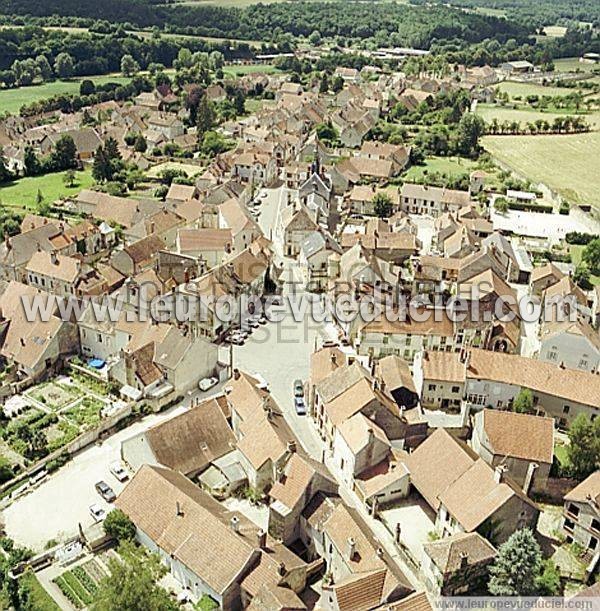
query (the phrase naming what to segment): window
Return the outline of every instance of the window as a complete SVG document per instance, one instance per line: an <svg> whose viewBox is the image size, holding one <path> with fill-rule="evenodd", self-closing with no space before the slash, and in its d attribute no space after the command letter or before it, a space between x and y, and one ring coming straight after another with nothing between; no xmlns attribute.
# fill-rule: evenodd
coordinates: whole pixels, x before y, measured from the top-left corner
<svg viewBox="0 0 600 611"><path fill-rule="evenodd" d="M458 386L453 386L451 390L452 393L459 393L460 391L460 387Z"/></svg>
<svg viewBox="0 0 600 611"><path fill-rule="evenodd" d="M588 361L584 359L581 359L579 363L579 368L584 368L584 369L588 367Z"/></svg>
<svg viewBox="0 0 600 611"><path fill-rule="evenodd" d="M436 389L436 385L434 384L429 384L428 389L430 391L435 391Z"/></svg>
<svg viewBox="0 0 600 611"><path fill-rule="evenodd" d="M593 519L591 525L591 527L592 529L600 532L600 521L597 519Z"/></svg>
<svg viewBox="0 0 600 611"><path fill-rule="evenodd" d="M570 531L574 530L575 524L572 520L568 519L565 519L564 526L565 530Z"/></svg>
<svg viewBox="0 0 600 611"><path fill-rule="evenodd" d="M563 413L565 414L569 414L570 410L570 406L568 405L564 405L563 408Z"/></svg>
<svg viewBox="0 0 600 611"><path fill-rule="evenodd" d="M568 512L572 515L576 517L579 515L580 511L579 507L573 504L574 503L570 503L567 507Z"/></svg>
<svg viewBox="0 0 600 611"><path fill-rule="evenodd" d="M598 544L598 539L595 537L591 537L589 542L588 547L590 550L594 550L597 548Z"/></svg>
<svg viewBox="0 0 600 611"><path fill-rule="evenodd" d="M557 353L552 351L548 351L547 354L547 356L548 360L555 361L557 360Z"/></svg>

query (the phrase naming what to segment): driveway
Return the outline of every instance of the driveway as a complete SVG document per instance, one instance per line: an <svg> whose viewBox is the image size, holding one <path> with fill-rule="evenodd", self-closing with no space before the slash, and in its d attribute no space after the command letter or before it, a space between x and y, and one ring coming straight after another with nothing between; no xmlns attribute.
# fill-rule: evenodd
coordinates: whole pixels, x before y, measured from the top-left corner
<svg viewBox="0 0 600 611"><path fill-rule="evenodd" d="M161 422L184 412L190 404L200 393L194 392L185 399L183 403L162 413L149 415L142 420L108 438L100 444L91 446L79 453L68 463L57 472L51 475L41 484L31 492L16 500L3 511L7 535L21 545L26 546L37 552L43 550L47 542L52 539L60 541L78 533L78 523L85 529L93 524L93 520L89 513L89 505L98 504L108 511L113 507L104 501L96 492L94 486L96 482L103 480L110 485L118 496L125 484L118 481L109 473L109 465L120 458L121 442ZM221 385L208 393L201 393L201 399L209 397L221 391Z"/></svg>

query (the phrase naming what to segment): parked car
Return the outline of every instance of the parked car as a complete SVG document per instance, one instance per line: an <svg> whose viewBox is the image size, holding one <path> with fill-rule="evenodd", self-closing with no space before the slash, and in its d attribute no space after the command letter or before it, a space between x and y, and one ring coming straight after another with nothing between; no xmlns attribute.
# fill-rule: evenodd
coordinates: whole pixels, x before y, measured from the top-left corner
<svg viewBox="0 0 600 611"><path fill-rule="evenodd" d="M297 415L301 416L306 415L306 406L303 397L299 397L297 395L294 399L294 404Z"/></svg>
<svg viewBox="0 0 600 611"><path fill-rule="evenodd" d="M200 379L198 386L201 391L205 392L212 388L218 384L218 379L214 377L208 377L201 380Z"/></svg>
<svg viewBox="0 0 600 611"><path fill-rule="evenodd" d="M106 512L99 504L94 504L89 507L89 512L95 522L99 522L104 520L106 516Z"/></svg>
<svg viewBox="0 0 600 611"><path fill-rule="evenodd" d="M227 335L226 339L224 340L228 343L236 345L243 345L245 340L245 335L238 331L234 331Z"/></svg>
<svg viewBox="0 0 600 611"><path fill-rule="evenodd" d="M108 467L111 473L118 481L122 482L128 479L128 474L121 462L118 461L113 463Z"/></svg>
<svg viewBox="0 0 600 611"><path fill-rule="evenodd" d="M325 339L322 344L323 348L327 348L336 347L338 346L338 344L335 340L329 339Z"/></svg>
<svg viewBox="0 0 600 611"><path fill-rule="evenodd" d="M259 324L263 325L268 323L268 319L266 315L263 312L258 319Z"/></svg>
<svg viewBox="0 0 600 611"><path fill-rule="evenodd" d="M294 396L297 397L303 397L304 395L304 387L302 382L299 378L294 381Z"/></svg>
<svg viewBox="0 0 600 611"><path fill-rule="evenodd" d="M263 199L267 198L268 194L267 192L263 192L262 194L261 192L260 198Z"/></svg>
<svg viewBox="0 0 600 611"><path fill-rule="evenodd" d="M99 495L107 502L112 502L116 499L116 495L110 486L103 481L100 481L95 484L95 488Z"/></svg>
<svg viewBox="0 0 600 611"><path fill-rule="evenodd" d="M253 329L257 328L260 326L258 321L260 317L256 316L251 316L253 317L248 318L246 322L249 327Z"/></svg>

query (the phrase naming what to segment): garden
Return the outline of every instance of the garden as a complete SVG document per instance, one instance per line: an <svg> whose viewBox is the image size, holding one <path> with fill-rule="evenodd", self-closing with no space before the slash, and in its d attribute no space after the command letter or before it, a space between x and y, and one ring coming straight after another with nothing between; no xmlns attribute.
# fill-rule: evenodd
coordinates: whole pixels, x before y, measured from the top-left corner
<svg viewBox="0 0 600 611"><path fill-rule="evenodd" d="M80 609L91 604L98 589L98 583L109 574L101 563L95 559L90 559L87 562L65 572L53 580L63 594L71 603L76 609Z"/></svg>

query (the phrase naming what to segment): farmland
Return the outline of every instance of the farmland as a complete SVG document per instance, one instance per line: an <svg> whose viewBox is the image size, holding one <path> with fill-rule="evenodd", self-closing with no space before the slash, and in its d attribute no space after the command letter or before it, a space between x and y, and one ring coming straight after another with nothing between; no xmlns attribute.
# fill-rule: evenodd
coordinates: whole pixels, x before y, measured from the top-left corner
<svg viewBox="0 0 600 611"><path fill-rule="evenodd" d="M406 181L422 181L426 175L436 173L447 176L451 178L471 173L475 168L476 164L470 160L458 157L431 157L426 159L424 165L417 165L411 166L404 177Z"/></svg>
<svg viewBox="0 0 600 611"><path fill-rule="evenodd" d="M600 132L590 132L585 134L567 135L520 136L486 136L483 140L484 147L498 160L520 174L535 182L543 182L569 200L576 203L591 203L600 209L600 193L598 189L597 161L600 157Z"/></svg>
<svg viewBox="0 0 600 611"><path fill-rule="evenodd" d="M569 88L550 86L546 86L534 83L528 83L509 81L502 81L497 87L502 92L506 92L511 99L520 98L524 98L529 95L564 96L574 91Z"/></svg>
<svg viewBox="0 0 600 611"><path fill-rule="evenodd" d="M495 119L501 123L505 121L511 122L516 121L525 124L529 122L534 122L539 119L545 120L551 122L557 117L577 114L566 110L558 112L554 111L545 111L528 107L512 108L498 105L480 104L477 107L476 113L484 119L488 123ZM600 127L600 112L582 112L577 113L584 118L590 125L596 128Z"/></svg>
<svg viewBox="0 0 600 611"><path fill-rule="evenodd" d="M20 109L23 105L28 104L57 95L78 93L80 85L82 79L72 79L70 80L59 80L31 86L0 90L0 112L18 113ZM115 82L121 84L127 83L130 79L122 76L114 75L104 75L100 76L87 77L97 85L109 82Z"/></svg>

